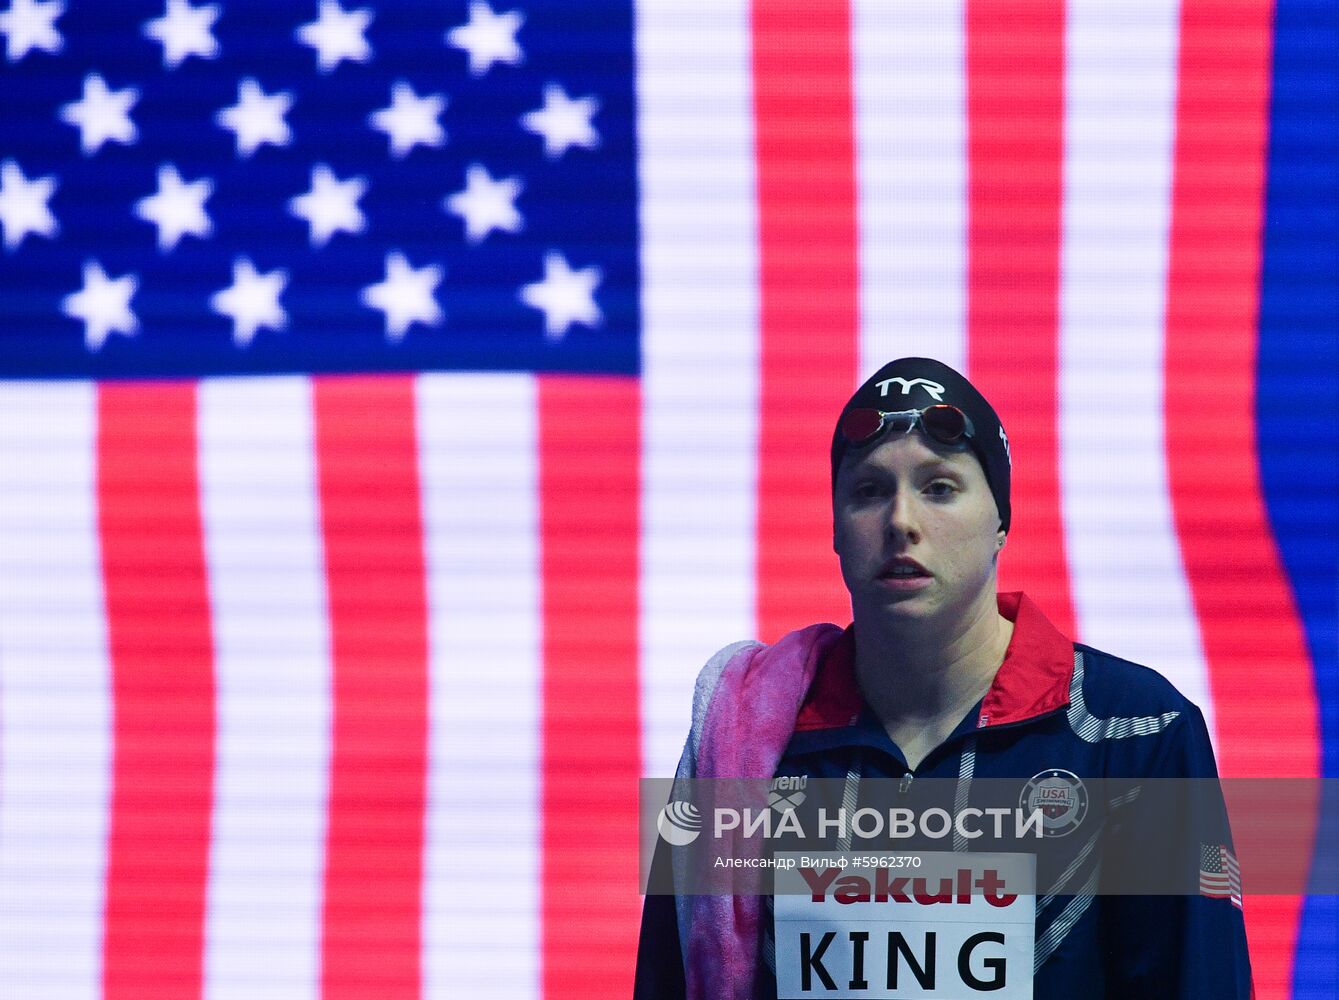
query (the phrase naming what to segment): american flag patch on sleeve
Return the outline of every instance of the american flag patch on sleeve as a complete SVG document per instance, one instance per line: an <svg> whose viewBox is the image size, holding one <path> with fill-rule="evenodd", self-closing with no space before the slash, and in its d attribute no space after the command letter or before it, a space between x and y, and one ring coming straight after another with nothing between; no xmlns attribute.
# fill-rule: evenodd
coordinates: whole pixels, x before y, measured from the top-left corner
<svg viewBox="0 0 1339 1000"><path fill-rule="evenodd" d="M1200 851L1199 887L1200 894L1213 898L1228 898L1238 909L1242 908L1242 893L1239 863L1233 852L1224 845L1201 844Z"/></svg>

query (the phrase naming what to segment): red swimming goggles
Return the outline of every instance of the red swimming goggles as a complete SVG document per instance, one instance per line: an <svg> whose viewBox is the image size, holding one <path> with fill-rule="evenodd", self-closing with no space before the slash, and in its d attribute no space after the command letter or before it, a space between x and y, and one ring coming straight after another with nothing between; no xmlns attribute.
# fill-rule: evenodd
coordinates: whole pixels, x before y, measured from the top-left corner
<svg viewBox="0 0 1339 1000"><path fill-rule="evenodd" d="M917 427L929 438L944 445L955 445L973 437L975 433L971 419L959 408L946 404L938 404L921 409L888 412L873 408L853 408L843 416L840 423L840 432L850 446L861 446L871 443L887 430L899 433L908 433Z"/></svg>

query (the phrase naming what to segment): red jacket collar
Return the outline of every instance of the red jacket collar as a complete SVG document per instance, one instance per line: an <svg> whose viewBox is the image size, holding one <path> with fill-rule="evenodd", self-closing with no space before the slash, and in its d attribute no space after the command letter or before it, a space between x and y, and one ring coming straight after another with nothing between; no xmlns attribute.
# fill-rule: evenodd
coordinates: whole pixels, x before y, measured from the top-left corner
<svg viewBox="0 0 1339 1000"><path fill-rule="evenodd" d="M1073 644L1048 621L1037 606L1022 591L997 594L1000 615L1014 622L1015 628L1003 661L983 701L977 728L1005 725L1038 717L1067 705L1074 664ZM864 704L854 675L854 633L850 626L824 659L797 718L796 732L853 725Z"/></svg>

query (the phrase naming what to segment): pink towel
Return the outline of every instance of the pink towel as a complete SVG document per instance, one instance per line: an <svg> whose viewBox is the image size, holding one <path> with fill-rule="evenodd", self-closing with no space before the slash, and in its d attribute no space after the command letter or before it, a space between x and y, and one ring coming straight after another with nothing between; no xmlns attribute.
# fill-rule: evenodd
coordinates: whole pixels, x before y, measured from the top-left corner
<svg viewBox="0 0 1339 1000"><path fill-rule="evenodd" d="M696 778L772 779L789 740L801 707L822 658L843 634L839 626L823 623L792 632L771 646L746 646L727 663L713 692L703 726L696 763ZM690 917L686 961L687 1000L750 1000L753 993L759 943L761 900L756 896L700 895L687 897Z"/></svg>

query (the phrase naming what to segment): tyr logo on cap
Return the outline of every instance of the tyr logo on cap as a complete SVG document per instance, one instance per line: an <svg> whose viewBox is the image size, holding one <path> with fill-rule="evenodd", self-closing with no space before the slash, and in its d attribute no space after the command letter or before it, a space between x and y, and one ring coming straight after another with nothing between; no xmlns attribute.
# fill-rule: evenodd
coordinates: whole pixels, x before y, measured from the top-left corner
<svg viewBox="0 0 1339 1000"><path fill-rule="evenodd" d="M918 384L922 386L929 395L937 402L942 402L942 395L945 391L945 387L941 384L928 379L918 377L908 380L901 377L893 377L876 383L880 390L880 396L887 396L889 392L889 386L893 383L899 383L902 387L902 395L910 394L911 389Z"/></svg>

